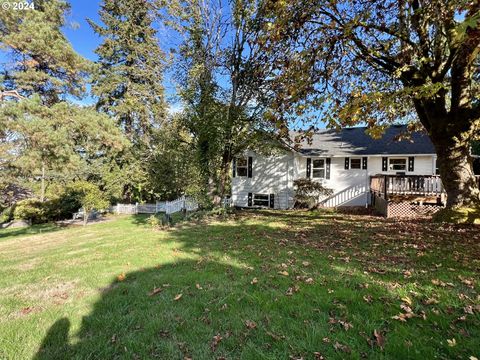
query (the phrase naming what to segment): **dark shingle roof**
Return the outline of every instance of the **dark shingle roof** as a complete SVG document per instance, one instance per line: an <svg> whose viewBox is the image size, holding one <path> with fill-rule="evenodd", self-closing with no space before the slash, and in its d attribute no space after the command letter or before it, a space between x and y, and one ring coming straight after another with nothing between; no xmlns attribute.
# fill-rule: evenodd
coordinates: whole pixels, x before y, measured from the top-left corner
<svg viewBox="0 0 480 360"><path fill-rule="evenodd" d="M392 126L387 129L381 139L374 139L365 133L366 127L345 128L339 131L333 130L322 130L315 133L310 144L304 139L300 144L299 152L305 155L328 156L362 155L415 154L435 154L435 149L427 134L422 132L415 132L411 133L409 138L398 141L398 136L402 134L407 135L407 131L406 126ZM295 132L291 132L290 136L292 140L301 133Z"/></svg>

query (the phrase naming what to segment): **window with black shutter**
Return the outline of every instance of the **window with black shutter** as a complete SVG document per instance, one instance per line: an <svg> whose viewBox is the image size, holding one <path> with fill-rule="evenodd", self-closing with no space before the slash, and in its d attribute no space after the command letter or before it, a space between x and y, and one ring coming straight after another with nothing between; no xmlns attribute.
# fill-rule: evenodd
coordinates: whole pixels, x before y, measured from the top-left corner
<svg viewBox="0 0 480 360"><path fill-rule="evenodd" d="M382 171L388 171L388 157L382 157Z"/></svg>
<svg viewBox="0 0 480 360"><path fill-rule="evenodd" d="M235 167L234 172L234 178L235 176L242 177L247 177L248 173L248 159L245 157L240 157L235 159L234 164Z"/></svg>
<svg viewBox="0 0 480 360"><path fill-rule="evenodd" d="M328 158L326 160L326 168L325 177L326 179L330 179L330 172L331 164L331 160L332 159Z"/></svg>
<svg viewBox="0 0 480 360"><path fill-rule="evenodd" d="M326 174L325 167L325 159L313 159L312 164L312 178L316 179L321 178L325 178L325 172Z"/></svg>
<svg viewBox="0 0 480 360"><path fill-rule="evenodd" d="M414 157L409 157L408 160L408 170L409 172L413 172L414 170Z"/></svg>

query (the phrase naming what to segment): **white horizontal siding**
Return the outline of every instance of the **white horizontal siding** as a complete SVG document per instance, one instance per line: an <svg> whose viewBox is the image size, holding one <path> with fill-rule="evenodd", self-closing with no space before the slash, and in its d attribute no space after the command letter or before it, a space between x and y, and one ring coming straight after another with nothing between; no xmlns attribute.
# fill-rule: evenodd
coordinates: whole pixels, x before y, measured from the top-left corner
<svg viewBox="0 0 480 360"><path fill-rule="evenodd" d="M306 164L308 158L297 153L287 153L270 156L263 156L250 152L246 156L253 156L252 173L252 178L244 177L236 177L232 179L232 201L235 206L248 206L248 193L257 194L275 194L275 208L285 209L293 207L294 199L293 180L306 177ZM378 174L395 174L396 171L382 171L382 155L377 156L367 156L368 160L367 170L359 169L344 169L345 157L331 157L330 178L320 180L325 187L332 189L335 195L324 205L329 206L364 206L369 200L369 177ZM435 167L434 156L421 155L423 156L415 156L414 172L405 171L406 175L430 175L435 173ZM404 157L408 159L408 155L394 155L390 157ZM349 158L363 158L360 156L352 156Z"/></svg>

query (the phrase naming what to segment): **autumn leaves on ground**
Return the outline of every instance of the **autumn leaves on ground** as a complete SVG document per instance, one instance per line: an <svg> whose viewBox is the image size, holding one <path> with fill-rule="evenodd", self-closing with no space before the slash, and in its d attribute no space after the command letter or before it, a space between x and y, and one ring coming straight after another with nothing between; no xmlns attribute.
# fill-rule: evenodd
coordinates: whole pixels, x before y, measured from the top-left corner
<svg viewBox="0 0 480 360"><path fill-rule="evenodd" d="M432 224L427 222L397 222L369 216L300 212L240 212L229 217L195 224L183 223L171 230L153 230L143 217L119 217L100 224L62 229L46 226L24 230L0 230L0 359L106 359L114 358L137 359L339 359L348 358L431 359L480 359L480 297L479 293L480 247L480 228Z"/></svg>

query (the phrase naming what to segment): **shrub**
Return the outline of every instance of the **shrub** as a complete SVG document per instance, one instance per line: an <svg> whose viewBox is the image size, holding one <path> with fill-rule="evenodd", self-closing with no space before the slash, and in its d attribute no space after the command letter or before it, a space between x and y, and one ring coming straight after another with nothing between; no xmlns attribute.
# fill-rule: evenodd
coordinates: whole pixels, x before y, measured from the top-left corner
<svg viewBox="0 0 480 360"><path fill-rule="evenodd" d="M156 229L160 228L162 224L162 222L156 215L152 215L148 217L146 222L153 228Z"/></svg>
<svg viewBox="0 0 480 360"><path fill-rule="evenodd" d="M480 224L480 208L460 208L456 209L443 209L434 214L432 220L439 223L444 222L448 223L465 224Z"/></svg>
<svg viewBox="0 0 480 360"><path fill-rule="evenodd" d="M3 223L9 222L9 221L13 220L14 214L15 205L12 205L12 206L5 208L0 214L0 224Z"/></svg>
<svg viewBox="0 0 480 360"><path fill-rule="evenodd" d="M310 179L298 179L294 181L295 193L295 201L294 208L307 208L309 209L317 207L321 196L328 196L333 194L333 189L325 188L321 183L313 181Z"/></svg>
<svg viewBox="0 0 480 360"><path fill-rule="evenodd" d="M105 210L109 207L110 203L105 195L95 184L85 181L79 181L72 184L70 188L73 193L77 194L79 203L80 203L84 210L84 213L87 214L94 210ZM86 224L89 216L84 216L84 224Z"/></svg>
<svg viewBox="0 0 480 360"><path fill-rule="evenodd" d="M43 223L49 220L48 208L48 204L35 199L28 199L26 200L19 201L16 205L13 213L13 217L18 220L29 220L33 223Z"/></svg>

